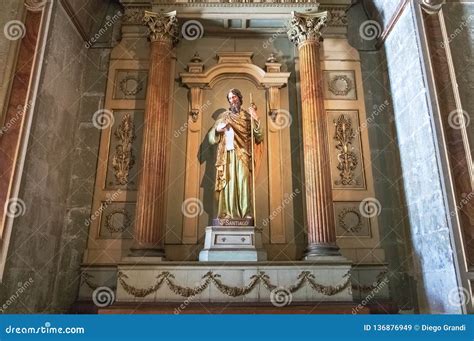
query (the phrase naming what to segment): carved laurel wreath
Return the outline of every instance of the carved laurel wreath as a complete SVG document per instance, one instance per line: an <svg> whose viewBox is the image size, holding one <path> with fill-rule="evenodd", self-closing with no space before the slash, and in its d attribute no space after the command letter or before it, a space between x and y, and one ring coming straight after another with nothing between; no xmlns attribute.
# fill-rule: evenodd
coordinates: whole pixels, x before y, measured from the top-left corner
<svg viewBox="0 0 474 341"><path fill-rule="evenodd" d="M355 208L345 208L339 213L338 217L338 221L341 228L348 232L355 233L356 233L360 232L363 226L362 223L362 217L358 210ZM357 223L351 226L348 226L345 221L345 216L350 213L351 213L357 216Z"/></svg>
<svg viewBox="0 0 474 341"><path fill-rule="evenodd" d="M347 96L350 91L352 90L353 86L352 81L348 76L344 75L336 75L329 81L328 88L330 92L337 96ZM341 82L343 83L343 88L341 88L337 85Z"/></svg>
<svg viewBox="0 0 474 341"><path fill-rule="evenodd" d="M164 282L172 292L183 297L188 297L197 295L202 293L212 282L220 292L231 297L236 297L245 295L249 293L261 282L267 290L272 291L279 288L270 282L269 276L262 272L252 276L249 283L245 286L241 287L234 287L224 284L220 279L221 276L210 271L203 276L200 285L193 288L180 286L174 282L174 275L167 271L158 274L156 283L147 288L136 288L126 283L127 275L122 272L118 272L118 279L120 284L127 293L135 297L145 297L159 290ZM326 296L332 296L345 290L350 284L350 272L347 273L342 277L345 278L344 282L335 286L327 286L317 283L313 274L308 271L303 271L298 275L296 283L286 288L281 289L293 293L297 291L307 282L312 289Z"/></svg>
<svg viewBox="0 0 474 341"><path fill-rule="evenodd" d="M131 224L132 224L132 220L127 210L123 209L116 209L108 214L106 217L105 226L107 230L111 233L120 233L125 231L130 228ZM124 221L122 225L118 226L114 225L113 218L116 215L121 215L124 217Z"/></svg>
<svg viewBox="0 0 474 341"><path fill-rule="evenodd" d="M143 90L143 80L140 79L136 77L130 75L125 77L120 81L119 85L120 89L125 96L134 96L136 95ZM136 85L133 89L128 89L127 85L129 81L134 81Z"/></svg>

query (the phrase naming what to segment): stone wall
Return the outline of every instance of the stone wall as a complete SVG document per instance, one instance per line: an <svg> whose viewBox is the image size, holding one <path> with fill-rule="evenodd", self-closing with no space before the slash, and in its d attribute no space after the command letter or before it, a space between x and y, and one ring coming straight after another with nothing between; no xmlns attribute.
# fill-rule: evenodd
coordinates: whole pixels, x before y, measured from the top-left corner
<svg viewBox="0 0 474 341"><path fill-rule="evenodd" d="M50 30L44 58L43 66L19 196L26 203L26 213L14 221L11 240L4 278L0 292L0 302L8 302L7 313L50 312L66 312L76 298L80 276L79 270L89 230L83 222L89 217L94 184L100 131L92 125L92 115L103 105L109 49L88 49L59 2L54 2ZM20 287L24 290L17 296Z"/></svg>
<svg viewBox="0 0 474 341"><path fill-rule="evenodd" d="M394 110L388 76L387 60L384 51L375 48L377 30L373 36L367 36L362 33L365 26L369 23L373 29L378 29L374 25L370 24L366 9L359 5L355 5L349 12L349 34L348 38L352 46L359 50L364 86L367 121L361 124L367 131L370 139L372 167L375 191L375 196L381 205L381 210L378 218L381 242L380 247L384 248L389 271L388 277L389 281L390 295L401 311L409 311L414 309L412 270L411 263L405 262L410 251L408 225L403 188L402 173L400 165L400 157L394 121ZM388 16L387 11L391 9L386 9L384 16Z"/></svg>
<svg viewBox="0 0 474 341"><path fill-rule="evenodd" d="M423 61L418 38L414 11L411 6L407 6L400 18L387 38L383 47L387 59L389 87L393 102L393 109L403 177L396 181L403 184L408 212L408 220L410 224L412 252L406 259L401 259L401 263L412 263L414 267L414 274L417 285L419 309L420 313L460 313L460 305L455 303L458 287L447 219L449 213L445 205L443 186L443 174L438 156L440 141L433 128L433 113L430 108L428 90L422 66ZM376 3L377 8L383 13L388 2Z"/></svg>

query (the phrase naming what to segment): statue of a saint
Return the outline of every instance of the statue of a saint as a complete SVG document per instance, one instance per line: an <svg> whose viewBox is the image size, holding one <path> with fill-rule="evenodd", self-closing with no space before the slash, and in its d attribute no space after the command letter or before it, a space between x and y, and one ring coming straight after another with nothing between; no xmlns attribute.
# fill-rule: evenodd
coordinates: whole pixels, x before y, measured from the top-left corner
<svg viewBox="0 0 474 341"><path fill-rule="evenodd" d="M260 127L260 122L253 102L247 112L242 108L243 101L241 92L237 89L231 89L226 97L230 105L229 110L220 114L208 136L211 145L217 144L216 171L215 189L218 199L218 219L253 219L252 199L252 174L255 164L254 142L258 146L263 140L263 134Z"/></svg>

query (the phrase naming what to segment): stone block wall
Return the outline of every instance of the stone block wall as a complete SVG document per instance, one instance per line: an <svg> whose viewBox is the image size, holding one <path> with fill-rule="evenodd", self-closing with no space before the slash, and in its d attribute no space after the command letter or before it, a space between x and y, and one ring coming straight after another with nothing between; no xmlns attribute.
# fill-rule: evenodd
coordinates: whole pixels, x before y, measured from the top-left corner
<svg viewBox="0 0 474 341"><path fill-rule="evenodd" d="M60 3L54 2L49 32L28 148L19 196L26 204L25 214L14 221L3 283L0 287L0 302L7 305L3 312L10 313L66 312L76 299L80 278L80 268L88 234L88 228L85 222L90 215L95 177L100 131L92 123L92 115L102 107L107 77L109 49L88 49Z"/></svg>
<svg viewBox="0 0 474 341"><path fill-rule="evenodd" d="M414 9L411 5L408 5L386 39L383 48L387 60L389 87L392 99L397 139L400 155L402 174L403 193L406 199L407 217L410 227L411 238L405 240L406 243L411 243L412 251L401 263L412 263L414 267L414 275L417 286L419 313L457 313L462 312L456 298L458 287L451 243L449 227L447 218L449 214L444 197L443 171L439 159L439 143L443 143L435 133L433 123L435 119L429 104L431 94L426 83L423 66L423 55L420 47ZM388 2L375 2L376 8L383 12L387 9Z"/></svg>

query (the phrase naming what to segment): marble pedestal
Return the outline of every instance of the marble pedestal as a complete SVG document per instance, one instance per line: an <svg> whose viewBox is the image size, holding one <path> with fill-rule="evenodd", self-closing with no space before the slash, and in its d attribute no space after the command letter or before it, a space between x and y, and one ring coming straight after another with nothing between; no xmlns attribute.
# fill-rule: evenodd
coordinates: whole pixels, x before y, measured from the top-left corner
<svg viewBox="0 0 474 341"><path fill-rule="evenodd" d="M206 226L204 249L199 253L199 262L217 261L226 262L259 261L263 261L267 260L267 254L262 245L261 231L259 231L253 226Z"/></svg>

